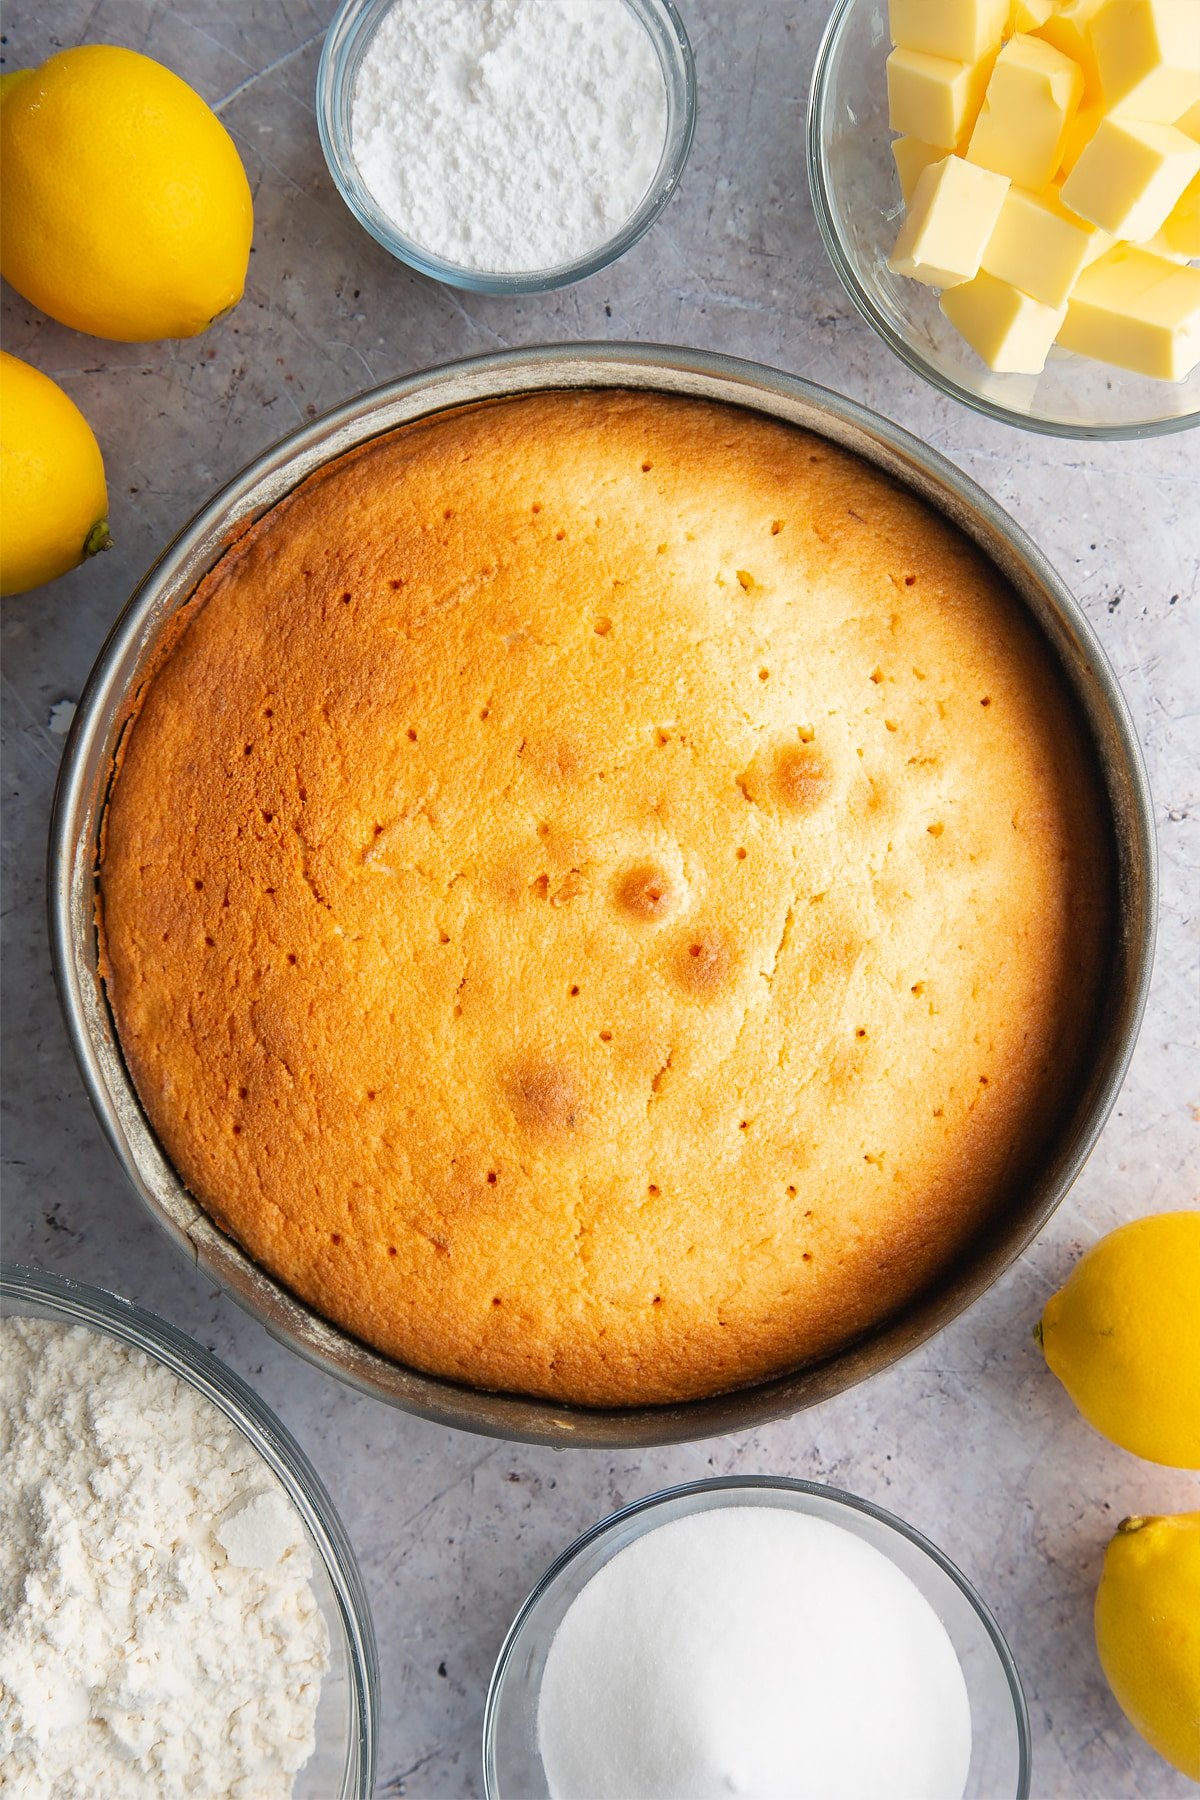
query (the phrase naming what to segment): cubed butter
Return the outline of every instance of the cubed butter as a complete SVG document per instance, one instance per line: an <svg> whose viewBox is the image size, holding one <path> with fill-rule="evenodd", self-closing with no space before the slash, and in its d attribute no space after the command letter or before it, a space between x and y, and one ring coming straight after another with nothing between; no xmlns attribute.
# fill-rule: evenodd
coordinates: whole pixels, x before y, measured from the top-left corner
<svg viewBox="0 0 1200 1800"><path fill-rule="evenodd" d="M1067 210L1053 189L1039 194L1011 186L983 255L981 268L1048 306L1057 308L1065 304L1083 268L1112 245L1111 237Z"/></svg>
<svg viewBox="0 0 1200 1800"><path fill-rule="evenodd" d="M1009 186L1007 179L951 155L923 170L888 264L893 272L946 289L975 277Z"/></svg>
<svg viewBox="0 0 1200 1800"><path fill-rule="evenodd" d="M1102 0L1089 23L1089 35L1098 66L1105 103L1110 111L1148 122L1171 123L1200 100L1200 0Z"/></svg>
<svg viewBox="0 0 1200 1800"><path fill-rule="evenodd" d="M1049 307L983 270L973 280L945 291L939 303L944 314L991 370L1008 373L1037 374L1044 368L1046 357L1065 319L1066 307Z"/></svg>
<svg viewBox="0 0 1200 1800"><path fill-rule="evenodd" d="M1084 77L1083 106L1100 104L1103 93L1098 66L1088 27L1102 0L1057 0L1046 20L1033 29L1036 35L1078 64Z"/></svg>
<svg viewBox="0 0 1200 1800"><path fill-rule="evenodd" d="M894 45L959 62L975 63L988 52L998 50L1008 22L1009 0L889 0L888 10L891 40Z"/></svg>
<svg viewBox="0 0 1200 1800"><path fill-rule="evenodd" d="M1007 176L1017 185L1038 191L1048 185L1059 166L1065 132L1078 107L1083 91L1083 77L1077 65L1060 51L1030 34L1018 34L1005 45L997 57L972 134L967 155L971 162Z"/></svg>
<svg viewBox="0 0 1200 1800"><path fill-rule="evenodd" d="M945 159L946 153L944 148L928 144L911 137L902 137L893 141L891 148L896 167L902 195L906 205L911 203L920 176L929 164Z"/></svg>
<svg viewBox="0 0 1200 1800"><path fill-rule="evenodd" d="M976 64L954 61L899 47L886 60L890 123L894 131L940 147L945 151L954 150L972 129L991 72L992 60L990 53Z"/></svg>
<svg viewBox="0 0 1200 1800"><path fill-rule="evenodd" d="M1200 145L1174 127L1110 116L1101 123L1060 189L1066 207L1115 236L1137 243L1156 235L1200 167Z"/></svg>
<svg viewBox="0 0 1200 1800"><path fill-rule="evenodd" d="M1200 270L1171 262L1130 245L1120 244L1085 271L1074 290L1057 341L1067 349L1158 379L1184 380L1200 362ZM946 299L967 291L957 288Z"/></svg>
<svg viewBox="0 0 1200 1800"><path fill-rule="evenodd" d="M1197 141L1200 141L1200 100L1175 121L1176 128Z"/></svg>

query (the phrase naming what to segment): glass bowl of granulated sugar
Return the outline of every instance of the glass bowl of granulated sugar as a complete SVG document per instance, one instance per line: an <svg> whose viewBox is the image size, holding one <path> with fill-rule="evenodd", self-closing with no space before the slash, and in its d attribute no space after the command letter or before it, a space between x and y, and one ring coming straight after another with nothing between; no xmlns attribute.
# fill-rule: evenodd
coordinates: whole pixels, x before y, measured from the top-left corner
<svg viewBox="0 0 1200 1800"><path fill-rule="evenodd" d="M334 181L356 219L393 255L426 275L466 290L513 294L549 291L594 273L625 253L655 221L679 183L693 137L696 75L688 38L672 0L431 0L347 0L328 30L318 73L316 107L322 147Z"/></svg>
<svg viewBox="0 0 1200 1800"><path fill-rule="evenodd" d="M374 1789L378 1659L370 1612L351 1546L319 1477L274 1414L224 1365L174 1326L108 1292L52 1273L4 1265L0 1272L0 1765L15 1794L194 1800L237 1794L260 1800L368 1800Z"/></svg>
<svg viewBox="0 0 1200 1800"><path fill-rule="evenodd" d="M869 1502L828 1487L787 1478L736 1477L696 1482L634 1503L588 1531L548 1570L518 1613L498 1657L484 1714L484 1777L489 1800L830 1800L1027 1800L1030 1779L1029 1726L1019 1678L1004 1638L986 1606L945 1556L910 1526Z"/></svg>

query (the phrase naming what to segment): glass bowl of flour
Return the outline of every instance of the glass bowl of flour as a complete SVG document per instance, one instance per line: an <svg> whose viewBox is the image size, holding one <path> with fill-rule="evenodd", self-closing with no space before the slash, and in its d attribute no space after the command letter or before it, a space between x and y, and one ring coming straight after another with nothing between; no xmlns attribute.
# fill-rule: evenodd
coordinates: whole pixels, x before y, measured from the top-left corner
<svg viewBox="0 0 1200 1800"><path fill-rule="evenodd" d="M478 292L523 294L548 291L593 274L625 253L652 224L677 188L691 147L697 87L691 48L673 0L373 0L347 0L328 29L317 77L316 112L322 147L334 182L358 222L387 250L416 270L450 285Z"/></svg>
<svg viewBox="0 0 1200 1800"><path fill-rule="evenodd" d="M495 1665L484 1719L484 1781L492 1800L730 1800L879 1800L1026 1800L1030 1781L1030 1736L1024 1697L1010 1650L986 1606L946 1557L910 1526L867 1501L825 1486L787 1478L739 1477L696 1482L637 1501L589 1530L548 1570L516 1616Z"/></svg>
<svg viewBox="0 0 1200 1800"><path fill-rule="evenodd" d="M215 1793L253 1795L255 1800L370 1800L374 1774L378 1670L373 1625L353 1551L321 1480L279 1421L237 1376L170 1324L105 1291L57 1275L5 1265L0 1279L0 1765L29 1800L113 1794L128 1800L210 1800Z"/></svg>

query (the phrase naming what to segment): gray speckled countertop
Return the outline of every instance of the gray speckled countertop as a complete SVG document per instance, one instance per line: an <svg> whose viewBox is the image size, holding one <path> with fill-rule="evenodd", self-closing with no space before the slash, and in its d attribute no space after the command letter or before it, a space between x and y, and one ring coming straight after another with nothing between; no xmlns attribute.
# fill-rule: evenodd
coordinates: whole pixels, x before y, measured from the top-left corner
<svg viewBox="0 0 1200 1800"><path fill-rule="evenodd" d="M106 454L116 549L94 565L4 606L4 1255L103 1283L170 1317L249 1378L310 1453L349 1525L373 1603L383 1671L379 1795L478 1796L481 1713L491 1662L516 1607L551 1556L605 1511L666 1484L713 1473L773 1471L833 1481L881 1502L929 1533L981 1588L1010 1639L1027 1687L1035 1742L1034 1790L1038 1796L1177 1796L1196 1791L1141 1744L1108 1695L1092 1650L1089 1608L1104 1543L1122 1514L1200 1506L1193 1479L1141 1463L1101 1442L1074 1412L1029 1337L1042 1303L1084 1244L1140 1212L1196 1204L1200 1138L1200 873L1196 726L1200 705L1200 441L1194 433L1146 443L1093 446L1038 438L978 419L912 378L854 315L823 254L804 183L803 125L808 79L827 0L680 0L696 49L701 101L695 148L680 191L657 226L618 266L559 294L530 300L473 299L408 274L360 231L334 192L319 151L311 97L330 0L51 0L7 11L5 68L39 62L57 46L106 39L146 51L176 69L219 109L244 154L258 218L247 297L230 320L197 342L122 346L80 337L3 294L4 344L60 380L89 416ZM684 1448L628 1456L524 1449L439 1429L350 1392L289 1354L189 1268L145 1216L104 1147L72 1060L52 990L44 925L43 848L64 720L110 624L147 564L209 494L274 439L363 388L413 370L498 347L585 338L658 340L736 353L807 375L898 420L961 464L1018 518L1076 590L1124 685L1147 755L1161 850L1162 900L1155 980L1138 1050L1113 1118L1075 1189L1029 1255L966 1316L889 1374L785 1424Z"/></svg>

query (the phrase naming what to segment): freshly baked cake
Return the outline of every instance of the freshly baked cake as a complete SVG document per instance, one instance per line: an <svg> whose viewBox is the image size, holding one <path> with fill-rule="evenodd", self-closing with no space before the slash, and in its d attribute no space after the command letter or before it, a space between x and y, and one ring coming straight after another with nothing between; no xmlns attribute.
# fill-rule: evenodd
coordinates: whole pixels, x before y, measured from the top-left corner
<svg viewBox="0 0 1200 1800"><path fill-rule="evenodd" d="M100 869L103 969L121 1044L150 1121L191 1192L254 1258L331 1320L405 1363L475 1385L600 1405L671 1401L743 1385L842 1347L927 1285L1020 1186L1076 1085L1093 1018L1112 882L1090 744L1045 645L991 564L925 505L831 443L732 407L615 391L550 394L461 410L399 430L329 464L245 533L198 588L181 635L142 693L111 787Z"/></svg>

